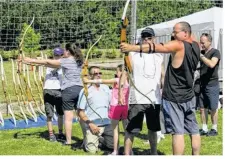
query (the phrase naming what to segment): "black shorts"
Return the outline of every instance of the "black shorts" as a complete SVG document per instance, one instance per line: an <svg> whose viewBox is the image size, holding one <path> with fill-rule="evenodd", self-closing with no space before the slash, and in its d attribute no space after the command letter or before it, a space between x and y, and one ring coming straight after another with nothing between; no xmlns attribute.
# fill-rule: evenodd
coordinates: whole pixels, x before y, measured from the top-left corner
<svg viewBox="0 0 225 159"><path fill-rule="evenodd" d="M130 133L135 133L133 134L139 133L142 129L143 125L144 113L146 117L146 120L147 128L152 131L158 131L162 130L160 128L160 106L159 104L155 104L155 109L152 105L148 104L131 104L129 105L128 116L128 124L126 128L126 130Z"/></svg>
<svg viewBox="0 0 225 159"><path fill-rule="evenodd" d="M209 86L203 87L201 88L201 92L199 102L200 108L206 108L211 110L215 110L218 109L219 93L220 89L219 91L219 84L214 86Z"/></svg>
<svg viewBox="0 0 225 159"><path fill-rule="evenodd" d="M71 86L73 87L66 88L66 89L62 91L62 106L64 111L74 110L75 109L76 111L77 107L77 104L79 96L79 94L81 90L84 87L80 86Z"/></svg>
<svg viewBox="0 0 225 159"><path fill-rule="evenodd" d="M62 99L61 90L48 89L44 89L43 93L44 97L45 110L47 118L48 117L53 117L54 113L54 106L56 109L57 114L62 116L63 115L64 115L62 107Z"/></svg>

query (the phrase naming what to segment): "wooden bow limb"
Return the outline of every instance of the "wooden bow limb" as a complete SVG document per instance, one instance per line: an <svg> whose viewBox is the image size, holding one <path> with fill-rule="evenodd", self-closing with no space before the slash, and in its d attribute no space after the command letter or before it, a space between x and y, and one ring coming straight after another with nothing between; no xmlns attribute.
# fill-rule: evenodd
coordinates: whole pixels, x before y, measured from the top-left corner
<svg viewBox="0 0 225 159"><path fill-rule="evenodd" d="M44 108L44 102L42 92L40 88L39 87L38 82L36 76L36 66L34 66L33 71L33 73L35 85L38 91L39 99L40 97L40 102L43 108ZM41 108L40 107L40 109L41 109ZM42 111L43 111L43 110L42 109ZM46 114L45 115L46 117Z"/></svg>
<svg viewBox="0 0 225 159"><path fill-rule="evenodd" d="M0 125L4 127L4 121L1 111L0 114Z"/></svg>
<svg viewBox="0 0 225 159"><path fill-rule="evenodd" d="M17 82L19 87L20 93L19 91L20 95L20 96L23 102L24 106L26 106L26 109L30 116L33 118L35 122L37 122L37 118L35 113L33 109L33 105L32 108L29 104L28 99L26 102L26 97L25 99L26 94L22 87L21 82L21 80L18 74L17 74L16 78L17 76Z"/></svg>
<svg viewBox="0 0 225 159"><path fill-rule="evenodd" d="M16 119L13 111L11 107L11 99L10 95L7 90L7 86L6 82L7 80L5 74L3 62L2 56L0 54L1 69L1 74L2 84L3 92L5 97L7 108L7 112L11 115L13 119L14 125L16 128Z"/></svg>
<svg viewBox="0 0 225 159"><path fill-rule="evenodd" d="M36 100L32 90L30 81L29 70L28 65L26 65L27 78L28 88L29 92L31 96L31 99L34 103L39 113L45 116L46 116L44 112L43 113L39 104L38 104Z"/></svg>
<svg viewBox="0 0 225 159"><path fill-rule="evenodd" d="M16 82L15 72L14 63L13 59L11 59L12 67L12 71L13 81L14 89L17 100L18 105L20 109L21 113L22 114L27 125L28 125L28 120L26 114L24 112L23 108L21 104L20 98L18 90L18 84Z"/></svg>
<svg viewBox="0 0 225 159"><path fill-rule="evenodd" d="M31 114L35 122L37 122L37 116L34 110L32 102L32 98L31 91L29 86L28 79L26 77L26 66L27 65L23 64L23 74L20 73L19 77L20 81L20 85L21 83L21 79L22 77L24 84L25 88L25 92L24 90L26 96L28 105L30 107L26 110L30 109L31 110ZM22 85L20 90L22 91L23 90L22 87Z"/></svg>
<svg viewBox="0 0 225 159"><path fill-rule="evenodd" d="M39 67L39 83L42 89L43 92L44 83L43 85L44 81L44 70L43 72L44 66L42 65L40 66ZM42 51L41 52L41 59L44 59L44 55ZM46 59L48 58L46 57L45 57Z"/></svg>
<svg viewBox="0 0 225 159"><path fill-rule="evenodd" d="M127 0L125 6L121 20L121 30L120 43L128 41L127 40L127 36L126 38L127 30L126 32L127 28L129 22L127 16L126 18L126 14L130 1L131 0ZM124 59L125 66L130 73L132 72L132 68L131 63L129 57L129 53L125 53L123 57Z"/></svg>
<svg viewBox="0 0 225 159"><path fill-rule="evenodd" d="M88 97L88 87L86 83L85 82L85 78L89 77L88 76L88 59L91 49L98 43L102 36L102 34L95 43L91 46L86 55L86 56L83 66L82 65L81 77L83 84L84 93L87 103L87 104L96 115L100 117L101 121L103 121L102 117L92 108L89 102Z"/></svg>

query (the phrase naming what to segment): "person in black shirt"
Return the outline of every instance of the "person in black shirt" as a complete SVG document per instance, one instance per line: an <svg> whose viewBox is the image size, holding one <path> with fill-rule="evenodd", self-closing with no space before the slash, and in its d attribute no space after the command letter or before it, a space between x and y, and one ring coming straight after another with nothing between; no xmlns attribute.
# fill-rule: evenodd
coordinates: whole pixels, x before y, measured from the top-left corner
<svg viewBox="0 0 225 159"><path fill-rule="evenodd" d="M212 37L209 33L204 33L201 35L200 42L202 50L201 52L205 54L200 54L201 64L200 76L201 86L200 105L200 109L202 125L202 129L200 129L200 134L203 135L214 136L218 135L217 128L218 111L219 91L218 70L220 58L220 54L219 50L212 48L211 44L212 42ZM207 124L208 110L209 109L211 114L212 128L208 133L208 131Z"/></svg>
<svg viewBox="0 0 225 159"><path fill-rule="evenodd" d="M164 82L162 97L163 98L162 105L162 113L164 117L164 123L162 123L165 127L165 133L172 134L172 146L174 155L183 155L185 146L184 139L184 134L189 134L191 137L192 155L199 155L200 151L201 143L201 138L200 138L198 125L195 114L195 102L196 104L195 96L193 88L194 78L194 72L196 71L197 65L200 59L200 46L194 39L191 32L191 27L189 23L185 22L178 22L173 28L173 35L175 39L165 44L156 44L152 43L140 45L132 45L124 43L121 43L120 47L123 52L129 52L133 51L137 52L154 53L171 53L170 59L168 65ZM164 131L164 126L160 128Z"/></svg>

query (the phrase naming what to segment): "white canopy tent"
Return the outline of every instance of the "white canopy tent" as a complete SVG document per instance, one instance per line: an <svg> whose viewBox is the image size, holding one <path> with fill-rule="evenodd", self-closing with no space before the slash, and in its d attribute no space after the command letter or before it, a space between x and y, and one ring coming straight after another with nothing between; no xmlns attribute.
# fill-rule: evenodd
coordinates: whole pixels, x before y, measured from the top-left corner
<svg viewBox="0 0 225 159"><path fill-rule="evenodd" d="M171 37L172 30L174 25L179 22L184 21L188 22L191 26L192 27L192 31L196 38L199 40L200 37L202 33L209 33L211 34L213 38L213 42L212 43L213 47L221 51L221 60L219 70L219 77L221 81L223 76L222 74L223 66L222 56L223 48L222 42L223 43L223 14L223 8L215 7L209 9L198 12L179 18L165 22L153 25L147 26L145 27L150 27L154 29L156 36L156 41L157 43L162 42L164 43L169 41ZM145 28L141 28L137 30L137 39L141 39L140 38L141 31ZM169 56L165 56L165 65L167 65L168 59Z"/></svg>
<svg viewBox="0 0 225 159"><path fill-rule="evenodd" d="M219 49L218 46L220 42L220 36L221 30L223 27L223 8L215 7L209 9L191 14L190 15L179 18L165 22L149 26L147 26L153 28L157 37L166 36L171 35L172 31L174 25L179 22L184 21L188 22L192 27L192 30L194 34L201 32L207 31L208 32L210 31L213 37L213 47ZM140 38L140 35L141 31L145 28L142 28L137 30L137 37Z"/></svg>

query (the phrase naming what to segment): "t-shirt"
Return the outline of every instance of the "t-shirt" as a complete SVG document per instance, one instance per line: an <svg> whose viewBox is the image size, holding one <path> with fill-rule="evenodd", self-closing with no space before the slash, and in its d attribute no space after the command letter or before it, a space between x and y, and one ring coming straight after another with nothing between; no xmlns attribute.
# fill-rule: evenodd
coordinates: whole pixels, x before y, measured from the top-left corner
<svg viewBox="0 0 225 159"><path fill-rule="evenodd" d="M91 108L90 108L87 102L86 98L84 94L84 89L82 89L79 95L78 103L77 108L80 109L85 110L85 113L89 119L90 120L94 123L99 126L101 125L105 125L110 124L110 120L108 117L108 112L111 96L111 91L108 86L104 84L100 84L100 85L99 89L93 86L89 86L88 89L88 101L91 107ZM101 121L99 116L91 109L92 108L102 117L103 121Z"/></svg>
<svg viewBox="0 0 225 159"><path fill-rule="evenodd" d="M161 84L161 67L163 60L163 54L157 54L159 53L153 54L149 54L143 53L141 56L140 53L134 52L130 52L131 59L133 66L133 77L134 84L137 88L139 90L149 98L150 98L153 103L154 101L154 104L161 104L161 94L160 90ZM152 104L149 99L148 99L142 95L131 85L130 86L130 94L129 103L132 104Z"/></svg>
<svg viewBox="0 0 225 159"><path fill-rule="evenodd" d="M62 75L62 70L61 68L57 69L59 68L55 69L57 68L51 68L47 67L46 72L44 87L44 89L61 89Z"/></svg>
<svg viewBox="0 0 225 159"><path fill-rule="evenodd" d="M112 106L117 106L118 104L118 100L119 84L119 78L114 79L116 80L116 83L114 83L112 91L111 103L109 104ZM128 105L129 91L129 84L126 82L123 87L123 94L125 98L125 105L129 106Z"/></svg>
<svg viewBox="0 0 225 159"><path fill-rule="evenodd" d="M218 71L220 59L220 54L219 50L212 48L210 51L205 54L205 57L209 59L213 59L211 58L215 57L219 59L217 63L214 68L211 68L209 67L201 61L201 68L200 72L201 76L200 74L201 85L204 86L208 85L209 86L213 86L218 84L219 83L218 80Z"/></svg>
<svg viewBox="0 0 225 159"><path fill-rule="evenodd" d="M82 66L78 66L74 58L62 58L60 59L61 67L63 72L63 76L61 89L63 90L70 87L77 85L79 86L83 86L82 80L81 78L81 74Z"/></svg>

